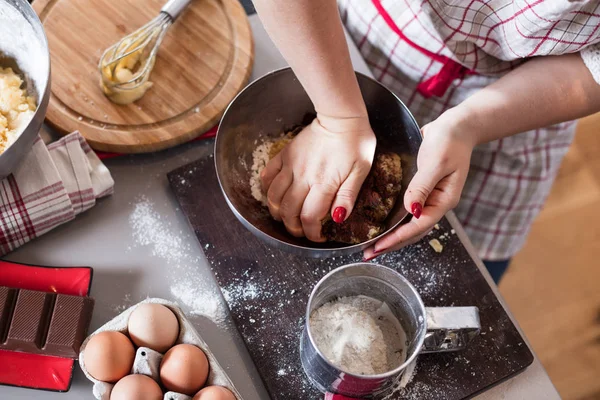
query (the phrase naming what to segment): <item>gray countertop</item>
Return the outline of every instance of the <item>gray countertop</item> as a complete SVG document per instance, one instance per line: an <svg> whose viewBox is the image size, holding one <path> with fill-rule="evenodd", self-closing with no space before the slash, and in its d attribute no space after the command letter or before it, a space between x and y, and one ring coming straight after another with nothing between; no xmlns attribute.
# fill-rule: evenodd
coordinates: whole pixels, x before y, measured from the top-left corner
<svg viewBox="0 0 600 400"><path fill-rule="evenodd" d="M179 301L185 311L204 309L217 316L217 322L199 314L191 314L190 318L246 400L269 399L268 395L236 329L227 314L227 308L215 282L202 250L170 190L166 173L201 157L210 157L213 141L191 143L155 154L119 157L106 162L115 180L115 195L99 202L96 206L73 221L58 228L13 252L5 259L32 264L66 266L92 266L94 270L92 293L96 303L91 329L95 329L116 315L126 307L151 296ZM561 399L537 358L533 364L521 374L477 397L477 399ZM43 392L26 389L0 386L0 399L92 399L92 386L77 366L71 390L66 393ZM254 32L256 48L255 64L252 79L286 64L267 36L255 14L249 17ZM211 299L210 304L187 304L174 289L183 279L204 293L200 299ZM370 75L367 67L355 48L351 45L353 61L357 70ZM453 215L449 215L450 220L473 257L474 251ZM481 272L491 281L482 264L478 262ZM497 290L497 295L506 307Z"/></svg>

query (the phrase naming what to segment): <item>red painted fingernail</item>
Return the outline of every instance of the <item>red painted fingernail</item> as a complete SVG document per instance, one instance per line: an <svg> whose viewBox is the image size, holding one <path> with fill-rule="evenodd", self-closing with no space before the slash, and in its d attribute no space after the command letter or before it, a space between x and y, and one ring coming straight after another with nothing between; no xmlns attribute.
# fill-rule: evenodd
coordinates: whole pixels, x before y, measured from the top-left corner
<svg viewBox="0 0 600 400"><path fill-rule="evenodd" d="M333 219L335 223L341 224L345 219L347 211L344 207L336 207L333 213Z"/></svg>
<svg viewBox="0 0 600 400"><path fill-rule="evenodd" d="M422 206L420 203L415 202L411 204L411 209L413 216L417 219L419 219L422 213Z"/></svg>
<svg viewBox="0 0 600 400"><path fill-rule="evenodd" d="M375 255L380 255L382 253L386 252L387 250L385 247L384 249L376 250L374 252Z"/></svg>
<svg viewBox="0 0 600 400"><path fill-rule="evenodd" d="M364 257L363 256L362 262L368 262L374 259L376 256L374 253L372 256L368 258Z"/></svg>

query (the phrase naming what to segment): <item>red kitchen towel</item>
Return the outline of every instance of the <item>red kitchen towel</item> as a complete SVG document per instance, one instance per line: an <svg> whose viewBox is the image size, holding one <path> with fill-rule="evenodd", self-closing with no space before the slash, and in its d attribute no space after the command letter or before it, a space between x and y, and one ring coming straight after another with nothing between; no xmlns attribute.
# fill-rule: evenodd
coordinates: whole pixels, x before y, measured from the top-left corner
<svg viewBox="0 0 600 400"><path fill-rule="evenodd" d="M66 222L95 205L96 199L112 194L114 183L109 171L89 146L80 133L76 131L47 146L39 137L35 142L23 161L15 171L0 182L0 255L4 255L37 237Z"/></svg>

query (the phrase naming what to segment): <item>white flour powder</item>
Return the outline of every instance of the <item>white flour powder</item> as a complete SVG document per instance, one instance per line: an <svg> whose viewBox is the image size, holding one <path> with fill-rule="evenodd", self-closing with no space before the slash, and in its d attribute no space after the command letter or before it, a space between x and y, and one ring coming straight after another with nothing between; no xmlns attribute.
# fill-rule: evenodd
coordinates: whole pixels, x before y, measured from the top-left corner
<svg viewBox="0 0 600 400"><path fill-rule="evenodd" d="M211 283L199 270L198 264L202 261L199 257L191 256L192 252L188 241L182 240L183 232L175 232L170 223L162 218L154 208L154 204L142 195L138 200L129 220L135 242L139 246L149 247L151 254L164 260L167 265L166 271L171 272L167 277L171 284L170 289L171 295L189 309L190 313L194 315L203 315L210 319L216 324L222 327L227 327L224 323L227 317L227 313L216 285Z"/></svg>
<svg viewBox="0 0 600 400"><path fill-rule="evenodd" d="M401 365L405 359L406 336L400 324L391 311L386 303L366 296L354 296L341 298L325 304L313 312L310 317L310 326L313 338L317 346L327 359L343 371L363 375L373 375L387 372Z"/></svg>

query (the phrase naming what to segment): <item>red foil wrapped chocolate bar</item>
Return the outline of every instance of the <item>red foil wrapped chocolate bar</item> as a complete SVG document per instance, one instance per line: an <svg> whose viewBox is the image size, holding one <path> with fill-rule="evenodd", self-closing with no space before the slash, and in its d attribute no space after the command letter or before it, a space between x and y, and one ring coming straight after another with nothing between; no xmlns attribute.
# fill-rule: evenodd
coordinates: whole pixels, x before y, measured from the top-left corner
<svg viewBox="0 0 600 400"><path fill-rule="evenodd" d="M68 391L72 381L74 366L74 358L60 357L0 349L0 385L6 385L62 392ZM89 267L55 267L26 265L0 260L0 286L75 296L88 296L90 292L93 270ZM0 307L0 322L4 327L9 326L4 322L6 318L12 319L12 314L4 314L4 307ZM9 331L5 330L0 337L0 341L4 342ZM11 302L12 306L17 305Z"/></svg>

